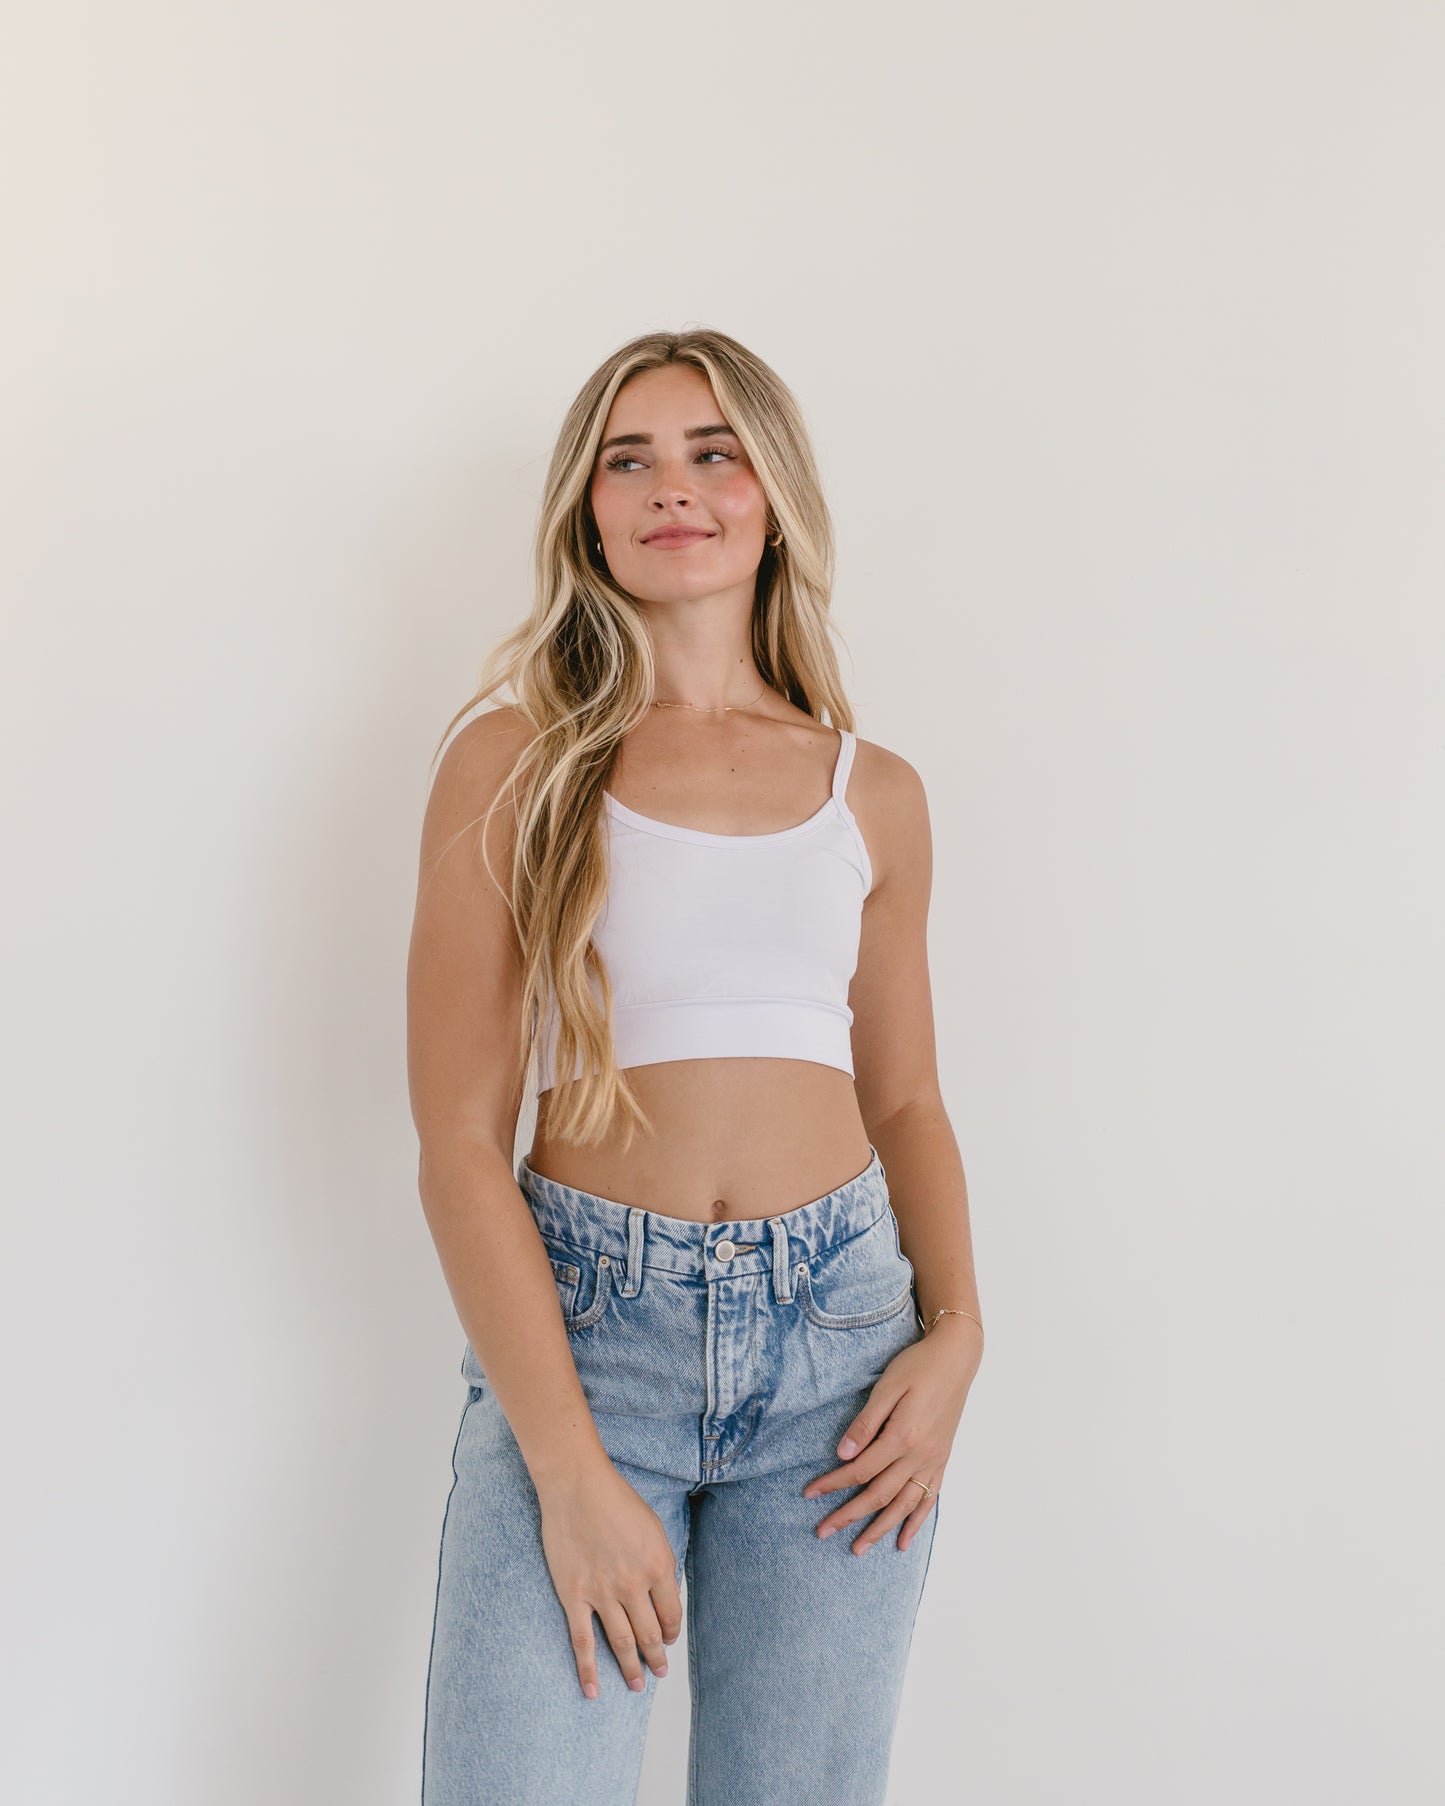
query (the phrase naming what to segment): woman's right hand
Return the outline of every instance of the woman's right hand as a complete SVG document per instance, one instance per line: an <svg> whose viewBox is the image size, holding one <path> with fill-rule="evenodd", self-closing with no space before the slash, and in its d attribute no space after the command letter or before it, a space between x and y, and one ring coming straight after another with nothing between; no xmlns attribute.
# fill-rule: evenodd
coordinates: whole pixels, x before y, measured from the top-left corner
<svg viewBox="0 0 1445 1806"><path fill-rule="evenodd" d="M676 1579L676 1560L660 1517L605 1456L562 1481L539 1489L544 1552L556 1591L566 1613L580 1683L587 1698L600 1697L592 1614L597 1614L624 1676L635 1691L644 1689L643 1659L660 1677L668 1672L664 1644L676 1641L682 1626L682 1603Z"/></svg>

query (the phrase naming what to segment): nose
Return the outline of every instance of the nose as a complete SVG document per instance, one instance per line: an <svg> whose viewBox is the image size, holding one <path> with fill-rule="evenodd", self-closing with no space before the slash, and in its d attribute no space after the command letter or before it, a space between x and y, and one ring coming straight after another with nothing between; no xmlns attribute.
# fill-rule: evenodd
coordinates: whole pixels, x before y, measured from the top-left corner
<svg viewBox="0 0 1445 1806"><path fill-rule="evenodd" d="M654 506L690 501L692 495L692 476L685 462L681 461L675 464L663 456L655 467L652 500Z"/></svg>

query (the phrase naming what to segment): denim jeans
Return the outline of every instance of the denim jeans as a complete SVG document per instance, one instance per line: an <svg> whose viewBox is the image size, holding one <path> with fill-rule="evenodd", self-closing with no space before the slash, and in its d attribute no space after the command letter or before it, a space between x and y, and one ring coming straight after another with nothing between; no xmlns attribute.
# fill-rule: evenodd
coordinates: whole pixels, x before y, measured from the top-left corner
<svg viewBox="0 0 1445 1806"><path fill-rule="evenodd" d="M829 1194L770 1218L704 1224L627 1205L536 1175L523 1158L516 1176L549 1253L576 1369L608 1457L663 1521L685 1592L691 1717L687 1806L870 1806L883 1801L904 1670L935 1536L937 1503L904 1553L892 1528L861 1558L850 1549L867 1519L819 1539L814 1527L859 1488L803 1498L806 1483L842 1465L836 1446L890 1360L923 1333L882 1165L875 1148L867 1168ZM600 1698L582 1695L565 1615L543 1554L539 1500L515 1439L469 1344L460 1368L467 1385L443 1524L423 1749L422 1806L629 1805L635 1800L648 1719L659 1680L644 1663L645 1690L631 1691L594 1616Z"/></svg>

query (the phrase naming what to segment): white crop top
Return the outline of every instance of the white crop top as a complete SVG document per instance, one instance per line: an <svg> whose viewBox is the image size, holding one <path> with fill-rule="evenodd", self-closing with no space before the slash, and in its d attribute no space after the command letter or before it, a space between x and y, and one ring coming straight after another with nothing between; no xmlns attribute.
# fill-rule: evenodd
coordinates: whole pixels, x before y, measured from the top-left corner
<svg viewBox="0 0 1445 1806"><path fill-rule="evenodd" d="M853 1074L848 991L859 953L862 905L874 882L869 854L844 795L857 741L852 732L842 730L829 801L804 822L768 834L724 835L665 823L635 812L604 791L609 894L591 935L612 983L614 1047L619 1068L703 1057L771 1056L821 1062ZM556 1084L556 1015L554 1002L538 1035L538 1092Z"/></svg>

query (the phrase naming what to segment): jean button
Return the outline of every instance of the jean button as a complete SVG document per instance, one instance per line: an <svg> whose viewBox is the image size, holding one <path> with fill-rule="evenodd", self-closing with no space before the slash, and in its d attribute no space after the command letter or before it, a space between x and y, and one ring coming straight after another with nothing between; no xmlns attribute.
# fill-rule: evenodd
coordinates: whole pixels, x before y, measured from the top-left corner
<svg viewBox="0 0 1445 1806"><path fill-rule="evenodd" d="M727 1262L731 1260L736 1250L732 1240L723 1237L714 1246L715 1257L722 1262Z"/></svg>

